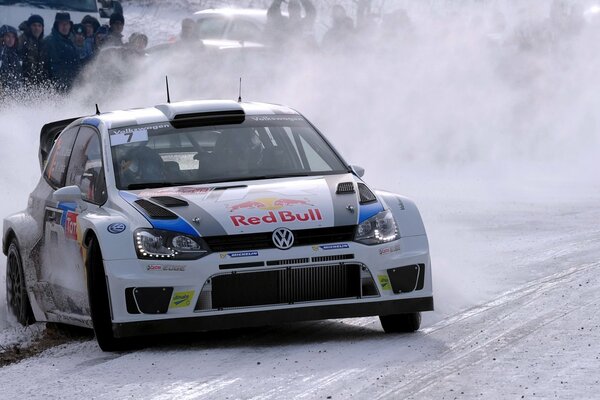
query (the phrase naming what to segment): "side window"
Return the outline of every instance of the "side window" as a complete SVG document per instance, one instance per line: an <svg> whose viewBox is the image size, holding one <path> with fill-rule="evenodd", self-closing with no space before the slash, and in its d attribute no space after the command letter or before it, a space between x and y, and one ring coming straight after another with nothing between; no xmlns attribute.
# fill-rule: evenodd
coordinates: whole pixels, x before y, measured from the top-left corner
<svg viewBox="0 0 600 400"><path fill-rule="evenodd" d="M67 173L66 181L65 185L76 185L82 190L82 198L86 201L97 204L103 204L106 200L106 187L102 161L102 154L99 135L95 129L83 125L80 130L74 145Z"/></svg>
<svg viewBox="0 0 600 400"><path fill-rule="evenodd" d="M59 136L52 149L48 159L44 173L44 176L53 188L59 188L63 186L64 179L72 149L79 127L79 126L64 130Z"/></svg>
<svg viewBox="0 0 600 400"><path fill-rule="evenodd" d="M255 42L260 42L263 37L263 33L259 27L252 23L248 21L241 20L237 20L233 22L233 23L228 35L227 39L233 40Z"/></svg>
<svg viewBox="0 0 600 400"><path fill-rule="evenodd" d="M227 20L223 18L213 17L209 18L204 18L197 21L198 30L198 34L200 39L221 39L227 23Z"/></svg>

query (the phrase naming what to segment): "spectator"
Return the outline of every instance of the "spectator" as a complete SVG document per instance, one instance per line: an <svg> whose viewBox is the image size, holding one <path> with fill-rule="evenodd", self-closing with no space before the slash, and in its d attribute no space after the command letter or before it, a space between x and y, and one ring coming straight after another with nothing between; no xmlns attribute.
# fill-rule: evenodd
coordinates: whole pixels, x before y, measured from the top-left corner
<svg viewBox="0 0 600 400"><path fill-rule="evenodd" d="M79 54L75 46L71 40L71 30L73 25L69 13L63 12L57 12L51 35L44 40L44 61L47 67L49 77L51 81L59 91L69 91L80 68L80 61Z"/></svg>
<svg viewBox="0 0 600 400"><path fill-rule="evenodd" d="M104 46L106 38L108 34L109 30L108 26L104 25L98 28L94 35L94 54L96 54L102 46Z"/></svg>
<svg viewBox="0 0 600 400"><path fill-rule="evenodd" d="M181 23L181 27L180 40L183 42L193 42L199 40L198 25L190 18L184 18Z"/></svg>
<svg viewBox="0 0 600 400"><path fill-rule="evenodd" d="M95 18L89 15L85 15L81 22L81 23L85 28L85 46L93 52L94 52L95 48L95 34L98 29L100 25L99 21Z"/></svg>
<svg viewBox="0 0 600 400"><path fill-rule="evenodd" d="M311 35L311 31L314 25L316 17L316 9L310 0L289 0L288 5L288 17L284 16L281 9L282 0L273 0L273 1L267 12L267 32L274 45L282 45L289 41L299 40L306 42L307 36ZM302 8L304 8L305 16L302 16Z"/></svg>
<svg viewBox="0 0 600 400"><path fill-rule="evenodd" d="M91 38L93 39L95 33L98 29L100 26L100 24L98 20L90 15L85 15L81 22L81 23L85 28L85 37L87 38Z"/></svg>
<svg viewBox="0 0 600 400"><path fill-rule="evenodd" d="M22 72L21 68L21 60L18 54L17 31L13 26L3 25L0 29L0 36L2 39L2 44L0 47L0 93L3 95L10 94L21 87Z"/></svg>
<svg viewBox="0 0 600 400"><path fill-rule="evenodd" d="M110 17L110 26L108 34L104 42L104 46L123 46L123 38L124 18L122 14L113 13Z"/></svg>
<svg viewBox="0 0 600 400"><path fill-rule="evenodd" d="M45 67L42 56L42 47L44 32L44 21L42 17L38 15L31 15L26 22L26 29L19 39L19 46L18 51L23 63L22 70L23 80L26 86L31 87L38 86L46 81L47 77Z"/></svg>
<svg viewBox="0 0 600 400"><path fill-rule="evenodd" d="M73 42L78 52L80 63L80 67L82 66L90 60L93 54L93 50L90 43L86 41L86 36L85 38L86 31L85 27L81 24L75 24L72 29L73 35Z"/></svg>
<svg viewBox="0 0 600 400"><path fill-rule="evenodd" d="M347 16L346 10L340 5L334 5L332 9L332 26L325 34L322 40L322 49L330 53L337 53L341 51L349 49L349 47L354 39L354 24L351 18Z"/></svg>
<svg viewBox="0 0 600 400"><path fill-rule="evenodd" d="M137 56L141 56L145 55L145 50L148 44L148 38L144 33L135 32L130 35L128 42L125 46L130 50L132 54Z"/></svg>

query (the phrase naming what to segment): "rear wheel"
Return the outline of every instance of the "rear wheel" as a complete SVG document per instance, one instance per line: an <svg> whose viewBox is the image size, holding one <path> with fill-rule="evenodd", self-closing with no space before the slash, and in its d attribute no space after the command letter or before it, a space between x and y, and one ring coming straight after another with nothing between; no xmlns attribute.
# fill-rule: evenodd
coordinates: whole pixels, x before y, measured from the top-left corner
<svg viewBox="0 0 600 400"><path fill-rule="evenodd" d="M7 302L9 309L21 325L27 326L35 322L35 320L27 293L23 268L20 252L16 238L13 238L10 243L7 255L6 280L6 284Z"/></svg>
<svg viewBox="0 0 600 400"><path fill-rule="evenodd" d="M112 329L112 320L111 315L108 289L102 257L99 245L96 240L92 240L89 246L86 262L88 274L88 290L91 316L97 341L100 347L104 351L117 351L126 349L126 344L124 340L114 336Z"/></svg>
<svg viewBox="0 0 600 400"><path fill-rule="evenodd" d="M417 331L420 327L421 319L421 312L400 314L380 316L380 321L385 333L405 333Z"/></svg>

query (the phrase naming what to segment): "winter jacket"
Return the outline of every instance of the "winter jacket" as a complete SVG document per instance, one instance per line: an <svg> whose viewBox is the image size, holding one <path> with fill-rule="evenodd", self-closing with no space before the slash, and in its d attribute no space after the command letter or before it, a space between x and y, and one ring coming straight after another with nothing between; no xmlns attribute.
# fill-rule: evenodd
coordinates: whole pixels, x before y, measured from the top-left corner
<svg viewBox="0 0 600 400"><path fill-rule="evenodd" d="M23 62L22 67L23 80L26 85L38 85L46 81L47 77L46 69L44 64L42 51L43 41L43 34L38 38L33 37L28 31L20 36L18 51Z"/></svg>
<svg viewBox="0 0 600 400"><path fill-rule="evenodd" d="M21 87L22 75L21 59L18 54L16 46L12 47L0 46L0 93L6 93L17 90Z"/></svg>
<svg viewBox="0 0 600 400"><path fill-rule="evenodd" d="M70 89L75 79L80 68L80 59L79 54L75 46L69 36L64 36L59 33L56 27L54 27L50 36L44 40L44 61L46 65L49 77L52 83L61 91L66 91Z"/></svg>

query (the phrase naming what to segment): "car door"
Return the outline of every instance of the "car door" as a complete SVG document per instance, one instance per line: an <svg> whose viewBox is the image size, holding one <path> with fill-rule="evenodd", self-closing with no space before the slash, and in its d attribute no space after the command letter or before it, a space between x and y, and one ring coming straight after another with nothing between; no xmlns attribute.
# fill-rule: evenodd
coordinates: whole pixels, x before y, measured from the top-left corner
<svg viewBox="0 0 600 400"><path fill-rule="evenodd" d="M44 258L46 265L46 279L52 289L53 298L56 312L83 316L89 315L89 307L87 295L87 286L82 243L83 238L79 226L78 220L82 214L93 212L106 200L106 189L103 171L99 133L94 128L83 125L79 130L70 155L61 186L78 186L82 194L82 200L75 202L58 202L49 197L46 204Z"/></svg>

